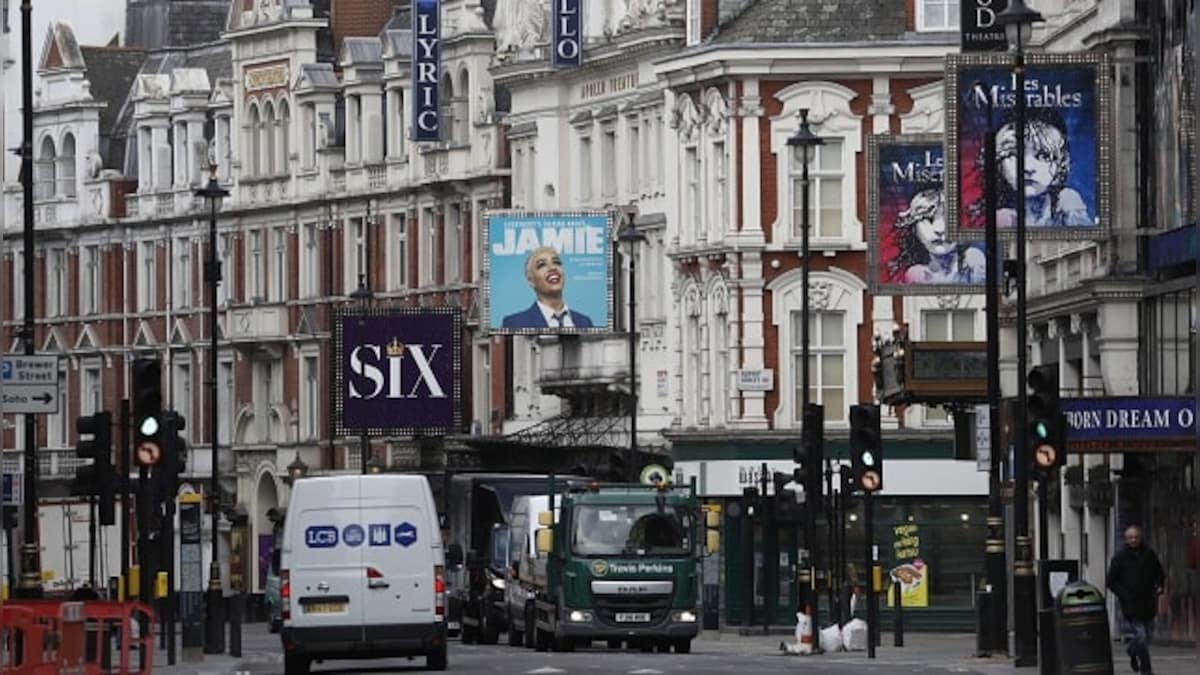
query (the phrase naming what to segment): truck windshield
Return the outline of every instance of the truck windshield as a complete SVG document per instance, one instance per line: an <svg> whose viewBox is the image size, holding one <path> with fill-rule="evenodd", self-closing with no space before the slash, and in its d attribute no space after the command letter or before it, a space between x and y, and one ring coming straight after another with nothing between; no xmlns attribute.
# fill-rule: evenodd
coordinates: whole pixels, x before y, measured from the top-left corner
<svg viewBox="0 0 1200 675"><path fill-rule="evenodd" d="M691 549L690 531L691 527L690 516L686 508L668 508L660 513L654 504L640 505L608 505L582 506L577 508L572 540L572 552L584 556L688 555Z"/></svg>

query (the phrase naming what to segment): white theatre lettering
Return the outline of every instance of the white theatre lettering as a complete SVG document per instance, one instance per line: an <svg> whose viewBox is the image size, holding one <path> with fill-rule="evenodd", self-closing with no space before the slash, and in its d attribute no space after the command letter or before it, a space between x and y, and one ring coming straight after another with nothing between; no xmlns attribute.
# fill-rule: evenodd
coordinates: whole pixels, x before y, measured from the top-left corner
<svg viewBox="0 0 1200 675"><path fill-rule="evenodd" d="M1150 430L1175 428L1188 429L1195 423L1195 415L1192 411L1185 409L1177 411L1173 421L1172 411L1155 409L1122 409L1120 410L1094 410L1070 411L1066 413L1070 426L1074 429L1082 430L1097 429L1146 429Z"/></svg>
<svg viewBox="0 0 1200 675"><path fill-rule="evenodd" d="M417 52L414 56L414 85L416 89L416 113L414 122L417 127L418 136L435 135L439 129L438 99L439 93L438 89L440 76L440 31L437 16L424 12L418 12L415 18L415 43Z"/></svg>
<svg viewBox="0 0 1200 675"><path fill-rule="evenodd" d="M553 248L561 254L567 255L576 254L590 254L599 255L604 253L604 228L592 227L545 227L540 230L533 228L512 228L504 230L502 242L493 243L493 253L497 255L522 255L543 246Z"/></svg>
<svg viewBox="0 0 1200 675"><path fill-rule="evenodd" d="M368 344L355 347L350 356L350 367L353 372L371 382L374 388L368 393L360 392L352 381L348 383L350 399L374 399L387 387L386 399L418 398L417 392L423 383L427 386L430 398L446 398L445 390L432 370L431 363L437 356L443 345L435 344L427 346L422 344L389 345L385 358L379 345ZM406 394L402 389L402 364L405 351L409 354L418 372L417 379ZM387 377L382 369L380 365L387 368ZM387 364L380 364L380 359L385 359Z"/></svg>

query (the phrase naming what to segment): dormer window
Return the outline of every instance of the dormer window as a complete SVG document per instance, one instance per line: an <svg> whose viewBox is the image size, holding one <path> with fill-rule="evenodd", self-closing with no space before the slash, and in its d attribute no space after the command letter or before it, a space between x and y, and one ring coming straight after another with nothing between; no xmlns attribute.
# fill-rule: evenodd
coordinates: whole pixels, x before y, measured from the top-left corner
<svg viewBox="0 0 1200 675"><path fill-rule="evenodd" d="M66 197L76 197L76 178L75 163L76 159L75 140L73 134L67 133L64 137L58 159L57 182L58 187L57 194Z"/></svg>
<svg viewBox="0 0 1200 675"><path fill-rule="evenodd" d="M39 154L35 164L35 200L45 200L53 198L56 188L57 164L57 155L53 138L45 137L42 142Z"/></svg>

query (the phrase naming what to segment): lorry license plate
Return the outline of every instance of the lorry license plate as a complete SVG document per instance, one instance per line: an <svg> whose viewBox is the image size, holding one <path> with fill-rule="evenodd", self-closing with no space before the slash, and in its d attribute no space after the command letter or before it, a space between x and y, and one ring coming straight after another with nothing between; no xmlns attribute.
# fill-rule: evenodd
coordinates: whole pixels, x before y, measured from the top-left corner
<svg viewBox="0 0 1200 675"><path fill-rule="evenodd" d="M346 603L342 602L325 602L321 603L307 603L305 606L305 614L326 614L341 613L345 612L346 607Z"/></svg>
<svg viewBox="0 0 1200 675"><path fill-rule="evenodd" d="M616 613L615 618L616 622L628 623L644 623L650 621L650 613Z"/></svg>

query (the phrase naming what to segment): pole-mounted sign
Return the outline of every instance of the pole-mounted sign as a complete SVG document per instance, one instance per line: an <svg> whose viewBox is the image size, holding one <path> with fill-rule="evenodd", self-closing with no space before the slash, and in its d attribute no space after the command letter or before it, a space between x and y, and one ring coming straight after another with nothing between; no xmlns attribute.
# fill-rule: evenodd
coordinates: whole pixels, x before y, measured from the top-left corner
<svg viewBox="0 0 1200 675"><path fill-rule="evenodd" d="M993 51L1007 51L1008 42L1004 28L996 22L996 15L1007 8L1008 0L961 0L961 18L960 22L961 40L961 51L966 52Z"/></svg>
<svg viewBox="0 0 1200 675"><path fill-rule="evenodd" d="M582 22L581 17L582 9L580 0L553 0L552 37L553 52L552 57L552 64L557 68L581 66L582 61Z"/></svg>
<svg viewBox="0 0 1200 675"><path fill-rule="evenodd" d="M413 0L412 33L413 45L411 62L414 93L412 108L412 139L419 142L436 142L442 139L440 123L440 83L441 59L440 0Z"/></svg>

